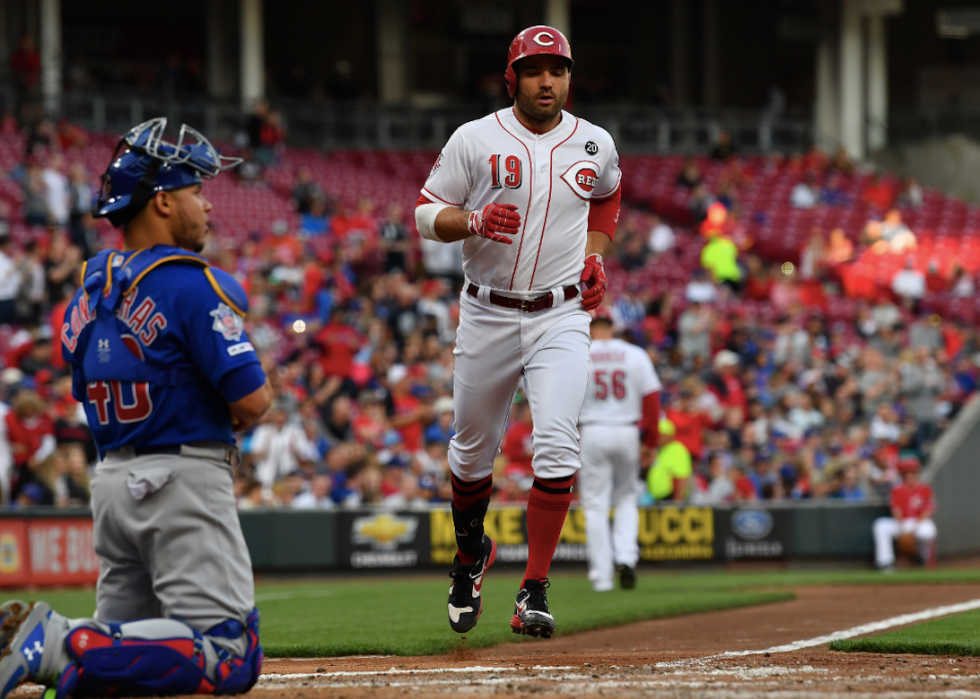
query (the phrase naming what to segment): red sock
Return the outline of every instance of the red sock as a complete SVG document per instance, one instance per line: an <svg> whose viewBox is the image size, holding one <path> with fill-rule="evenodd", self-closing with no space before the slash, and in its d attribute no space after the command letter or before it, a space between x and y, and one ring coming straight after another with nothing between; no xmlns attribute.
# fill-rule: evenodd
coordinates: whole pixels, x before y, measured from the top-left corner
<svg viewBox="0 0 980 699"><path fill-rule="evenodd" d="M547 577L571 500L573 477L552 479L534 479L528 502L527 513L528 547L528 560L524 580L542 580Z"/></svg>
<svg viewBox="0 0 980 699"><path fill-rule="evenodd" d="M483 534L482 522L492 493L492 474L477 481L464 481L451 474L453 515L457 535L458 554L461 564L466 565L472 564L476 560ZM472 527L472 519L479 519L480 523L478 527ZM460 537L460 532L467 532L464 537ZM459 517L461 522L455 522ZM469 549L464 553L463 548Z"/></svg>

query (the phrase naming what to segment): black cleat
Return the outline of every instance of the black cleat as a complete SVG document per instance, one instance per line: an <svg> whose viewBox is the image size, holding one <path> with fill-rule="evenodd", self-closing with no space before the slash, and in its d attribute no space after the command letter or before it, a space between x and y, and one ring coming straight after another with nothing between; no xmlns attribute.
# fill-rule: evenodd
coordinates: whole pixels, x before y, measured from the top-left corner
<svg viewBox="0 0 980 699"><path fill-rule="evenodd" d="M495 560L497 547L494 541L484 534L481 543L481 555L472 565L460 565L458 555L455 560L455 567L449 574L453 581L448 596L448 609L451 628L458 633L465 633L474 628L482 611L481 589L484 575Z"/></svg>
<svg viewBox="0 0 980 699"><path fill-rule="evenodd" d="M545 638L551 638L556 628L556 623L548 608L546 589L550 584L547 579L542 581L534 580L526 580L524 586L517 595L514 614L511 621L511 625L513 633Z"/></svg>
<svg viewBox="0 0 980 699"><path fill-rule="evenodd" d="M616 568L619 575L619 581L622 589L634 589L636 585L636 572L635 568L620 563Z"/></svg>

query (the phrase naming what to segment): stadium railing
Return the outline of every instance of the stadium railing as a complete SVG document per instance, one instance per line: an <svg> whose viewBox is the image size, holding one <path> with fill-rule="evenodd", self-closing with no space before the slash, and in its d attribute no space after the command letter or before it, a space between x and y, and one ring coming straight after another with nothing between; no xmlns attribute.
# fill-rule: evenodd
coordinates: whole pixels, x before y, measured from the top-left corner
<svg viewBox="0 0 980 699"><path fill-rule="evenodd" d="M597 108L584 106L574 109L575 113L609 130L623 153L703 153L709 151L721 131L727 131L741 154L764 153L774 150L803 151L813 142L813 121L808 117L788 115L776 117L764 111L733 109L628 107ZM289 144L302 147L372 149L440 149L458 125L485 115L490 108L470 107L427 109L360 104L341 106L305 101L280 101L275 104L289 133ZM163 115L175 123L189 122L216 139L229 141L242 126L245 116L238 102L135 94L72 92L62 95L62 114L74 123L97 132L121 132L149 117Z"/></svg>

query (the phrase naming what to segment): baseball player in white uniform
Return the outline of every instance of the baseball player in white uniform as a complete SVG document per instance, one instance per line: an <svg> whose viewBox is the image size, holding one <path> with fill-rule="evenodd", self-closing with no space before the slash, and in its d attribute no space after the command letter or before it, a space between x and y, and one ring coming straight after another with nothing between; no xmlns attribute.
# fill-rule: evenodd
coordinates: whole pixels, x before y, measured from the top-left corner
<svg viewBox="0 0 980 699"><path fill-rule="evenodd" d="M627 590L635 587L635 569L639 557L638 536L639 517L638 498L640 493L641 437L648 447L655 448L658 436L659 396L662 386L649 355L641 348L614 337L611 313L606 306L597 309L591 325L591 364L585 402L580 419L582 469L579 475L579 493L585 516L590 583L597 592L613 589L614 569L619 571L620 585ZM616 510L610 530L610 508Z"/></svg>
<svg viewBox="0 0 980 699"><path fill-rule="evenodd" d="M607 285L601 259L613 235L619 212L621 174L614 142L606 131L564 111L573 63L567 39L553 27L537 26L522 31L511 44L505 77L515 105L459 127L447 143L426 181L415 214L421 236L444 243L462 239L465 280L461 298L454 381L456 434L449 446L453 491L453 513L458 550L448 602L451 627L460 634L474 627L482 609L480 593L484 573L495 560L496 544L484 534L484 520L492 490L492 473L515 392L522 382L533 415L533 484L527 505L528 562L511 621L513 632L550 638L556 627L546 601L547 576L571 497L572 480L579 467L578 419L586 391L589 361L589 314L601 301Z"/></svg>

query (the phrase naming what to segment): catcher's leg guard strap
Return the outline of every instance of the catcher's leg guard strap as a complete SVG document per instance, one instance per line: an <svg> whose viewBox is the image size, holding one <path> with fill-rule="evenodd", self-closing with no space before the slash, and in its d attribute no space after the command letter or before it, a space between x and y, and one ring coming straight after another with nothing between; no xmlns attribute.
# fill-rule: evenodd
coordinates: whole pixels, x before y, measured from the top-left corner
<svg viewBox="0 0 980 699"><path fill-rule="evenodd" d="M82 622L70 631L67 640L67 649L81 666L80 676L72 696L100 696L112 692L118 694L148 694L162 696L185 694L237 694L248 690L255 682L261 669L262 650L258 643L258 613L254 610L245 629L247 650L244 657L233 655L182 622L170 619L155 619L117 624L103 624L96 622Z"/></svg>
<svg viewBox="0 0 980 699"><path fill-rule="evenodd" d="M244 656L231 655L215 644L220 659L216 669L217 675L217 684L213 692L220 695L245 693L252 688L260 675L264 656L262 648L259 644L259 612L257 608L252 611L246 622L244 633L246 648ZM208 630L207 637L223 637L218 628L223 632L229 633L235 630L227 628L225 623Z"/></svg>

